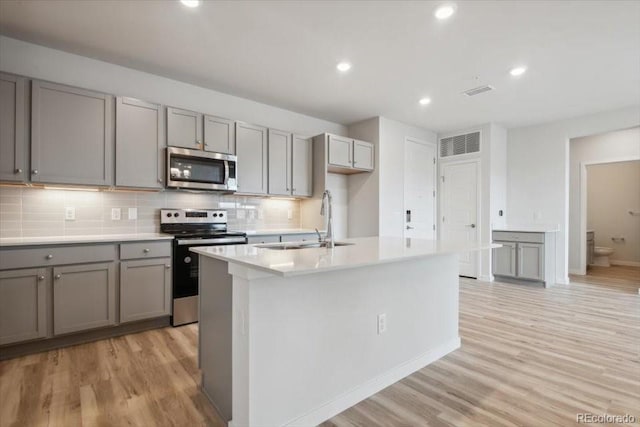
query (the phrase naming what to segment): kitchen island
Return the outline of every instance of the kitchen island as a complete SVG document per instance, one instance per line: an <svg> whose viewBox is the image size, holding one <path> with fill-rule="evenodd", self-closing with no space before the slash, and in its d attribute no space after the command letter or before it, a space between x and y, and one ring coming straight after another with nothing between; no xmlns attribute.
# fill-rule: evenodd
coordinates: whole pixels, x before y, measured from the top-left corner
<svg viewBox="0 0 640 427"><path fill-rule="evenodd" d="M200 257L199 364L203 374L202 389L231 426L307 426L316 425L458 348L458 254L500 246L414 239L371 237L344 240L351 245L282 250L282 245L242 245L192 248Z"/></svg>

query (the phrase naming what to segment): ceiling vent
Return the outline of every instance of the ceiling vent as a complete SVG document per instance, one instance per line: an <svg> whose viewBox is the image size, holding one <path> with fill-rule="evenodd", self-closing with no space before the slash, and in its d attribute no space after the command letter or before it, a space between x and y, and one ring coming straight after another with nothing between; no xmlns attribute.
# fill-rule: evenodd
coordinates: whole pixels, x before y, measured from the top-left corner
<svg viewBox="0 0 640 427"><path fill-rule="evenodd" d="M446 157L478 152L480 149L480 132L474 132L468 134L460 135L444 138L440 140L440 157Z"/></svg>
<svg viewBox="0 0 640 427"><path fill-rule="evenodd" d="M466 95L469 96L473 96L490 91L494 90L495 88L489 85L483 85L485 86L481 86L462 92Z"/></svg>

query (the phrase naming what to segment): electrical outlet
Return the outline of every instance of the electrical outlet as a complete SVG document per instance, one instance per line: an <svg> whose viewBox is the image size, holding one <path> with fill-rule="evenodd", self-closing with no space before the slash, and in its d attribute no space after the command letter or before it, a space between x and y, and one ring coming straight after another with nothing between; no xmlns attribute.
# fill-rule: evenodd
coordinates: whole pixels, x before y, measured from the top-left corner
<svg viewBox="0 0 640 427"><path fill-rule="evenodd" d="M386 313L382 313L377 316L377 332L379 335L385 333L387 328Z"/></svg>
<svg viewBox="0 0 640 427"><path fill-rule="evenodd" d="M111 220L120 220L121 218L121 209L119 208L112 208L111 211Z"/></svg>
<svg viewBox="0 0 640 427"><path fill-rule="evenodd" d="M128 209L128 218L129 220L133 220L137 219L137 208L133 207L129 208Z"/></svg>
<svg viewBox="0 0 640 427"><path fill-rule="evenodd" d="M70 221L72 221L76 219L75 207L66 207L65 210L65 220Z"/></svg>
<svg viewBox="0 0 640 427"><path fill-rule="evenodd" d="M288 209L287 214L287 218L288 220L292 220L293 218L293 211L290 209Z"/></svg>

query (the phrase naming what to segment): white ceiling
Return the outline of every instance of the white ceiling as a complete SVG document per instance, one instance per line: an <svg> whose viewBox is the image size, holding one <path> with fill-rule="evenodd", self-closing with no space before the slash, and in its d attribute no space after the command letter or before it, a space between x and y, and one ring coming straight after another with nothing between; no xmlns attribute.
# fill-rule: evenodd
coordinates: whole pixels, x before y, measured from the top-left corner
<svg viewBox="0 0 640 427"><path fill-rule="evenodd" d="M457 13L447 21L437 21L432 14L440 2L294 1L205 2L197 9L187 9L176 0L120 1L1 1L0 6L0 32L9 36L154 73L345 124L380 115L442 132L492 121L514 127L640 104L640 1L457 1ZM492 84L497 90L468 99L460 92L482 84ZM507 73L511 67L522 64L528 66L528 72L517 80ZM345 76L338 73L334 65L345 58L354 66ZM424 108L416 101L427 95L434 101Z"/></svg>

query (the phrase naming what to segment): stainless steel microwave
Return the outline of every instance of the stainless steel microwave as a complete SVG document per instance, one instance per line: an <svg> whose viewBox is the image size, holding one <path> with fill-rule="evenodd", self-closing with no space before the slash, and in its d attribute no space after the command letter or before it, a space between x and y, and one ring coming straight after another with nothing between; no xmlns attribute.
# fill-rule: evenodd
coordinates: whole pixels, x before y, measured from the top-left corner
<svg viewBox="0 0 640 427"><path fill-rule="evenodd" d="M167 147L167 186L173 188L197 189L227 191L237 191L236 170L237 157L232 155L172 147Z"/></svg>

